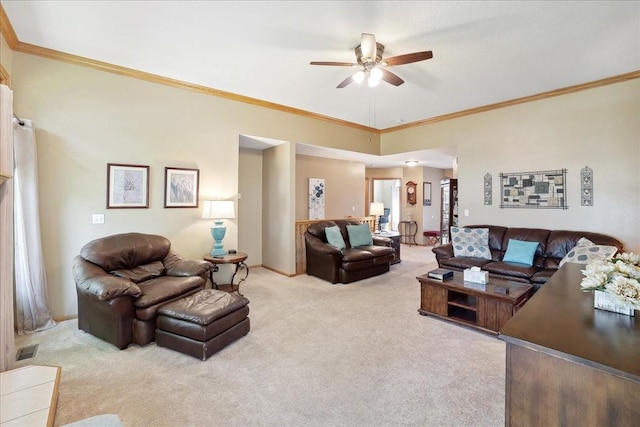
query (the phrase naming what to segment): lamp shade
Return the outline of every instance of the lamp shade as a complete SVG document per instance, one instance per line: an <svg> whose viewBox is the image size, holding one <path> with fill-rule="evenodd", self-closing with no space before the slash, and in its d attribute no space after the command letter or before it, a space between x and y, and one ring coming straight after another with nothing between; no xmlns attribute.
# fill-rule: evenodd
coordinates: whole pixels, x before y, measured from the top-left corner
<svg viewBox="0 0 640 427"><path fill-rule="evenodd" d="M384 204L381 202L372 202L370 205L369 215L372 216L379 216L384 215Z"/></svg>
<svg viewBox="0 0 640 427"><path fill-rule="evenodd" d="M204 201L203 206L202 219L231 219L235 218L234 202L229 200L214 200L212 201Z"/></svg>

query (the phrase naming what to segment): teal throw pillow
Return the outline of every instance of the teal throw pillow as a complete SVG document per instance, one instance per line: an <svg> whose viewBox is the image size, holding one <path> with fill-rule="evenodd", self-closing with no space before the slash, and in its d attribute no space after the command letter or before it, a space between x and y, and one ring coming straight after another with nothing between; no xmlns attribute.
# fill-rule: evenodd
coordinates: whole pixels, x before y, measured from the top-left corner
<svg viewBox="0 0 640 427"><path fill-rule="evenodd" d="M370 228L368 224L363 224L359 225L347 225L347 230L351 247L365 246L369 246L373 244L372 234Z"/></svg>
<svg viewBox="0 0 640 427"><path fill-rule="evenodd" d="M337 226L333 226L331 227L325 227L325 232L328 243L333 246L340 250L346 249L346 245L339 227Z"/></svg>
<svg viewBox="0 0 640 427"><path fill-rule="evenodd" d="M532 266L535 253L538 246L538 242L521 241L513 239L509 239L507 250L503 258L503 262L512 262Z"/></svg>

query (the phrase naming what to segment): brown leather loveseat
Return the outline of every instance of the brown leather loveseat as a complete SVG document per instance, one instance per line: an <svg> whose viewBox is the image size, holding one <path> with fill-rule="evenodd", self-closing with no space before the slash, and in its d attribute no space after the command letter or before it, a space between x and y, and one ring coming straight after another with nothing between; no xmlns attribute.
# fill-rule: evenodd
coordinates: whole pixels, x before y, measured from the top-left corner
<svg viewBox="0 0 640 427"><path fill-rule="evenodd" d="M603 234L590 232L528 228L513 228L491 225L473 225L464 227L469 229L488 228L489 234L488 244L491 259L463 256L455 256L452 243L439 246L432 249L435 254L439 267L459 271L475 266L489 272L490 276L532 284L535 290L545 283L558 269L561 261L576 245L581 238L585 238L597 245L615 246L620 252L624 245L615 238ZM503 261L510 239L538 243L531 266Z"/></svg>
<svg viewBox="0 0 640 427"><path fill-rule="evenodd" d="M171 249L170 241L162 236L137 233L125 233L97 239L87 243L73 261L73 274L76 285L78 304L78 328L111 343L122 350L132 343L144 345L154 340L158 309L165 304L204 289L212 264L202 260L185 260Z"/></svg>
<svg viewBox="0 0 640 427"><path fill-rule="evenodd" d="M390 263L394 258L394 250L391 246L391 239L373 235L372 238L373 244L364 246L352 247L347 229L347 225L362 225L358 220L336 220L334 221L322 221L309 225L305 234L306 262L307 274L315 276L333 283L349 283L388 272L390 268ZM340 229L346 248L341 250L328 243L325 228L336 226Z"/></svg>

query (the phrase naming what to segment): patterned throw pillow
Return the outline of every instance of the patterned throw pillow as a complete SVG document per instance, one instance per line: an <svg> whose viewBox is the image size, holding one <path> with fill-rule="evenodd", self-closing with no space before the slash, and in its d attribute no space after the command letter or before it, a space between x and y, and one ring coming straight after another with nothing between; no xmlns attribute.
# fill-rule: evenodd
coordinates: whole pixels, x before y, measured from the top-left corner
<svg viewBox="0 0 640 427"><path fill-rule="evenodd" d="M491 259L491 254L488 243L489 241L489 228L467 228L451 227L452 243L455 257L471 257L487 259Z"/></svg>
<svg viewBox="0 0 640 427"><path fill-rule="evenodd" d="M614 246L598 245L583 237L576 244L559 263L560 268L565 262L571 262L581 264L586 264L592 261L610 259L615 255L618 250L618 248Z"/></svg>

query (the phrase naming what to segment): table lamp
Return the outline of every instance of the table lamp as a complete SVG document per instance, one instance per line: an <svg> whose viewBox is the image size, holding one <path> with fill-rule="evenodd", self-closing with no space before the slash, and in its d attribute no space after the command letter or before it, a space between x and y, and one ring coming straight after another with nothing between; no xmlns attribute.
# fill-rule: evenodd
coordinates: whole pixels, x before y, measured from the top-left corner
<svg viewBox="0 0 640 427"><path fill-rule="evenodd" d="M381 225L379 221L379 217L383 215L384 215L384 204L381 202L372 202L370 205L369 215L374 216L377 223L377 227L374 223L374 226L379 234L380 230L381 232Z"/></svg>
<svg viewBox="0 0 640 427"><path fill-rule="evenodd" d="M222 256L226 254L226 252L223 247L222 240L224 239L226 232L226 228L223 224L223 219L231 219L235 218L234 205L234 201L224 200L215 200L211 201L204 201L202 217L204 219L214 219L214 225L211 229L211 233L214 240L214 245L212 251L209 253L213 256Z"/></svg>

